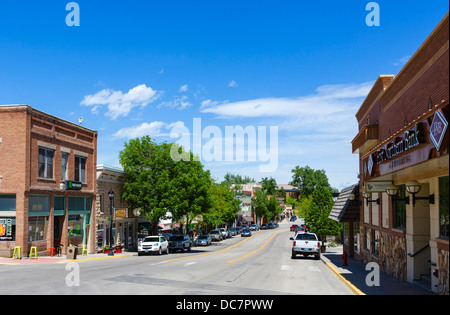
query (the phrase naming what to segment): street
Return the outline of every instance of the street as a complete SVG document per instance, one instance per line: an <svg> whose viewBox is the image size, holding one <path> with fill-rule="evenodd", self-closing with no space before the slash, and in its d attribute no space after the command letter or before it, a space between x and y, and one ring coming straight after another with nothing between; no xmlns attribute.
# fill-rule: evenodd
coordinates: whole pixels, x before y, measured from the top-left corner
<svg viewBox="0 0 450 315"><path fill-rule="evenodd" d="M284 221L279 228L254 232L253 236L246 238L239 235L207 247L194 247L191 252L164 255L136 256L97 260L81 259L70 262L28 265L0 265L0 276L3 282L9 285L0 287L0 294L55 294L62 295L73 294L94 295L98 294L186 295L288 295L292 294L319 295L350 295L354 293L320 260L316 260L312 257L291 259L291 248L292 242L289 238L294 234L288 230L291 223ZM74 281L79 273L79 282Z"/></svg>

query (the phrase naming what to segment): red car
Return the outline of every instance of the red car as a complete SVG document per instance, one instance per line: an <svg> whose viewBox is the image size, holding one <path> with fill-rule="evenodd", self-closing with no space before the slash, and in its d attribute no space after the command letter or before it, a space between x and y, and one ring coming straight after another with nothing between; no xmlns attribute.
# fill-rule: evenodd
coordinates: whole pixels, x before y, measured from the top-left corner
<svg viewBox="0 0 450 315"><path fill-rule="evenodd" d="M298 226L298 225L295 224L290 227L290 231L296 231L296 230Z"/></svg>

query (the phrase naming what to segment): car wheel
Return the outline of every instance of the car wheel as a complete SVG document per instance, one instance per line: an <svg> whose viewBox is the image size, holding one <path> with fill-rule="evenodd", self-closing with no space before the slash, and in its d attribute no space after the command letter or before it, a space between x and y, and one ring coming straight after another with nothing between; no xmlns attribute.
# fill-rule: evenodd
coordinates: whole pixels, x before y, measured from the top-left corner
<svg viewBox="0 0 450 315"><path fill-rule="evenodd" d="M167 256L169 253L169 249L170 248L166 247L166 252Z"/></svg>
<svg viewBox="0 0 450 315"><path fill-rule="evenodd" d="M315 256L315 260L320 260L320 254L319 254Z"/></svg>
<svg viewBox="0 0 450 315"><path fill-rule="evenodd" d="M295 259L296 255L294 251L292 251L291 258L291 259Z"/></svg>
<svg viewBox="0 0 450 315"><path fill-rule="evenodd" d="M161 255L162 255L162 250L160 246L159 249L158 254Z"/></svg>

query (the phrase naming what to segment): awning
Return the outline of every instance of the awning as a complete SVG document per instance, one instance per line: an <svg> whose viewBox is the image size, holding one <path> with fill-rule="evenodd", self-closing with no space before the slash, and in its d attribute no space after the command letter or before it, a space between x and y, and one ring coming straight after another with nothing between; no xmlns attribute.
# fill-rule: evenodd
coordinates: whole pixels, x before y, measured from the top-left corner
<svg viewBox="0 0 450 315"><path fill-rule="evenodd" d="M254 217L247 216L243 216L242 218L242 222L246 222L250 223L254 221L253 218Z"/></svg>
<svg viewBox="0 0 450 315"><path fill-rule="evenodd" d="M142 222L138 223L139 227L148 231L149 232L153 231L152 230L152 227L150 223L151 222Z"/></svg>
<svg viewBox="0 0 450 315"><path fill-rule="evenodd" d="M334 205L330 213L329 218L335 221L340 222L358 222L360 219L360 206L361 202L359 199L359 185L353 185L342 190L334 204ZM348 197L352 194L356 195L354 201L350 201Z"/></svg>

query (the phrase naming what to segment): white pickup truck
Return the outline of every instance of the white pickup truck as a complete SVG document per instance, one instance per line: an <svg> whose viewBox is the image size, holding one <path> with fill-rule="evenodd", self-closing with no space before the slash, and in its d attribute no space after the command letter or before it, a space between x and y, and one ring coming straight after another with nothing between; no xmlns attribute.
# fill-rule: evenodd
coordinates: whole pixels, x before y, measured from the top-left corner
<svg viewBox="0 0 450 315"><path fill-rule="evenodd" d="M316 260L320 259L320 243L316 234L312 233L298 233L295 237L293 244L292 250L292 254L291 258L294 259L297 254L301 254L306 257L310 255L314 255Z"/></svg>

